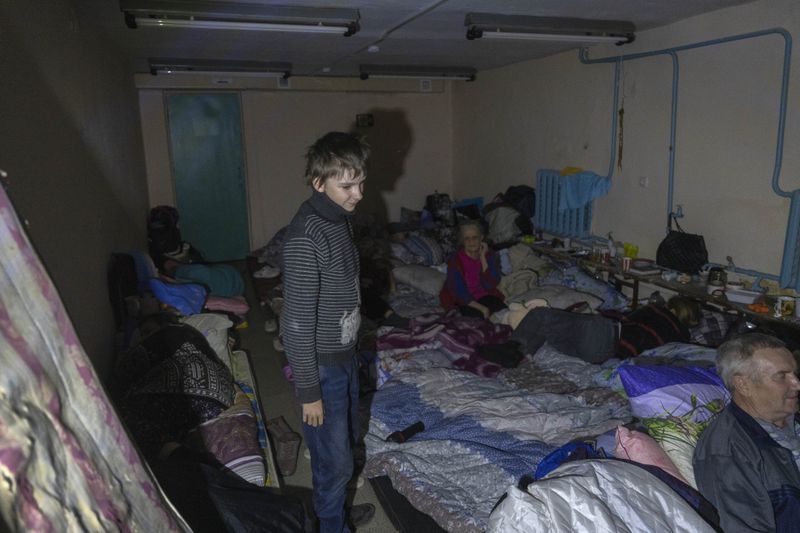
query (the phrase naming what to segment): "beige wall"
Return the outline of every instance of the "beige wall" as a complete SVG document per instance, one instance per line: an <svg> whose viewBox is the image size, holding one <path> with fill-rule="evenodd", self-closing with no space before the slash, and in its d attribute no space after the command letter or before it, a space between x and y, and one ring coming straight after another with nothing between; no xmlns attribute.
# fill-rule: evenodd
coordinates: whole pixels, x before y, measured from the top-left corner
<svg viewBox="0 0 800 533"><path fill-rule="evenodd" d="M421 208L426 195L435 190L450 192L452 167L451 146L452 132L451 95L446 84L438 82L432 92L420 93L417 82L380 83L355 80L317 80L292 78L293 88L288 90L273 90L245 85L236 88L241 91L251 229L251 242L253 249L266 244L275 232L290 221L299 204L308 196L310 191L303 178L305 149L318 137L330 130L351 131L357 114L372 113L376 122L373 127L360 129L372 146L374 153L360 212L374 212L380 219L399 220L401 207ZM170 173L163 108L163 87L156 86L164 77L145 76L139 79L141 111L147 157L151 206L161 203L175 204ZM195 87L214 88L200 80L195 84L182 79L177 82Z"/></svg>
<svg viewBox="0 0 800 533"><path fill-rule="evenodd" d="M680 87L675 169L675 204L683 205L686 217L680 221L686 230L704 234L712 261L721 262L730 254L738 265L775 274L779 273L789 202L773 193L770 186L774 165L783 39L773 36L680 53ZM480 74L476 83L454 86L454 195L489 195L517 183L534 184L536 169L578 166L606 175L609 165L611 102L613 69L611 65L582 65L574 52ZM596 202L594 234L612 231L617 239L639 243L643 255L652 258L665 229L672 65L667 56L625 62L623 74L624 116L622 169L616 169L610 194ZM800 4L791 0L768 0L704 15L657 30L639 33L635 43L624 48L600 47L591 50L592 57L660 49L780 26L800 36ZM781 186L788 191L800 187L800 83L798 79L800 60L795 52L792 64ZM645 177L646 188L638 183Z"/></svg>
<svg viewBox="0 0 800 533"><path fill-rule="evenodd" d="M114 324L108 296L106 274L111 252L145 247L146 185L135 90L127 65L119 61L120 56L88 29L80 25L68 1L6 0L0 3L0 19L4 20L0 50L0 103L2 122L0 137L0 167L9 172L9 194L20 217L28 221L28 234L56 285L84 347L102 378L107 378L113 359Z"/></svg>

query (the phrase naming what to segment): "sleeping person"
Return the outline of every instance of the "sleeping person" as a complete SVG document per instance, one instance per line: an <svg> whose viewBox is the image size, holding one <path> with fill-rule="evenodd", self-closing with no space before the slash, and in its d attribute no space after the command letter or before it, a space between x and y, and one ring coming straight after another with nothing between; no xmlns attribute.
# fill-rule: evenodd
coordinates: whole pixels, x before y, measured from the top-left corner
<svg viewBox="0 0 800 533"><path fill-rule="evenodd" d="M501 278L499 257L490 249L484 239L484 229L478 220L469 220L459 224L458 237L460 247L448 261L446 281L440 293L440 302L445 309L457 308L462 315L480 318L488 318L491 314L506 308L503 295L497 288Z"/></svg>

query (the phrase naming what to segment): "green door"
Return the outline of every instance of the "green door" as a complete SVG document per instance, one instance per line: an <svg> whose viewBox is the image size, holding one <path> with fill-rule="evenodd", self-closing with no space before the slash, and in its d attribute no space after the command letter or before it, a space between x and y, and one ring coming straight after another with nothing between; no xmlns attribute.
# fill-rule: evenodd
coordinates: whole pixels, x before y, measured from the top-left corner
<svg viewBox="0 0 800 533"><path fill-rule="evenodd" d="M243 259L249 251L249 231L239 95L235 93L180 93L167 95L167 108L173 177L175 185L176 207L180 216L181 237L202 253L207 261L223 261Z"/></svg>

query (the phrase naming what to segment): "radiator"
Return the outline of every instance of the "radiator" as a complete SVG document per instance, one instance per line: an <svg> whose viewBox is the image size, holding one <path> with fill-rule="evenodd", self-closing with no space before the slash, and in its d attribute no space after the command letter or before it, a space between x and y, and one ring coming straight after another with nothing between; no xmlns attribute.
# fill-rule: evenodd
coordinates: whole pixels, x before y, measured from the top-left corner
<svg viewBox="0 0 800 533"><path fill-rule="evenodd" d="M593 202L589 202L586 206L579 208L562 210L558 209L561 190L560 184L562 179L558 170L542 169L536 173L536 206L534 220L535 229L555 235L569 237L584 238L590 235L591 227Z"/></svg>

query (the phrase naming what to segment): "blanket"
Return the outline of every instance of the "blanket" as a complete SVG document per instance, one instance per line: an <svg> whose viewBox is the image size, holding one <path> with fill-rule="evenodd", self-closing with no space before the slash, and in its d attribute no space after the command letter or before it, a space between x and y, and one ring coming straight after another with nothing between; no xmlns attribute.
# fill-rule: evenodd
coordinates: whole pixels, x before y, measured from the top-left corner
<svg viewBox="0 0 800 533"><path fill-rule="evenodd" d="M452 366L482 376L495 377L501 369L500 365L486 361L477 355L478 347L487 344L501 344L507 341L512 330L508 325L497 324L481 319L461 316L456 309L443 314L423 315L411 320L409 330L395 330L379 336L376 343L379 358L383 359L407 352L426 349L438 349L452 362ZM384 375L379 381L378 387L390 376Z"/></svg>
<svg viewBox="0 0 800 533"><path fill-rule="evenodd" d="M367 461L364 472L369 477L388 475L395 488L417 508L433 517L441 526L450 531L484 531L492 508L508 487L527 474L532 474L543 457L560 445L575 438L600 434L627 421L627 408L588 405L579 397L567 394L535 393L517 388L497 380L450 368L407 368L397 373L374 395L369 431L366 437ZM384 441L391 432L402 429L418 421L424 422L425 430L402 444Z"/></svg>
<svg viewBox="0 0 800 533"><path fill-rule="evenodd" d="M714 531L692 507L667 485L650 473L634 464L611 460L592 460L566 463L540 481L529 485L525 491L513 487L509 487L508 496L491 514L488 531L509 533L534 531L637 532L663 531L697 533Z"/></svg>
<svg viewBox="0 0 800 533"><path fill-rule="evenodd" d="M3 473L0 528L21 531L186 531L186 526L165 497L137 452L80 342L54 284L36 254L4 190L0 187L0 355L0 396L0 469Z"/></svg>

